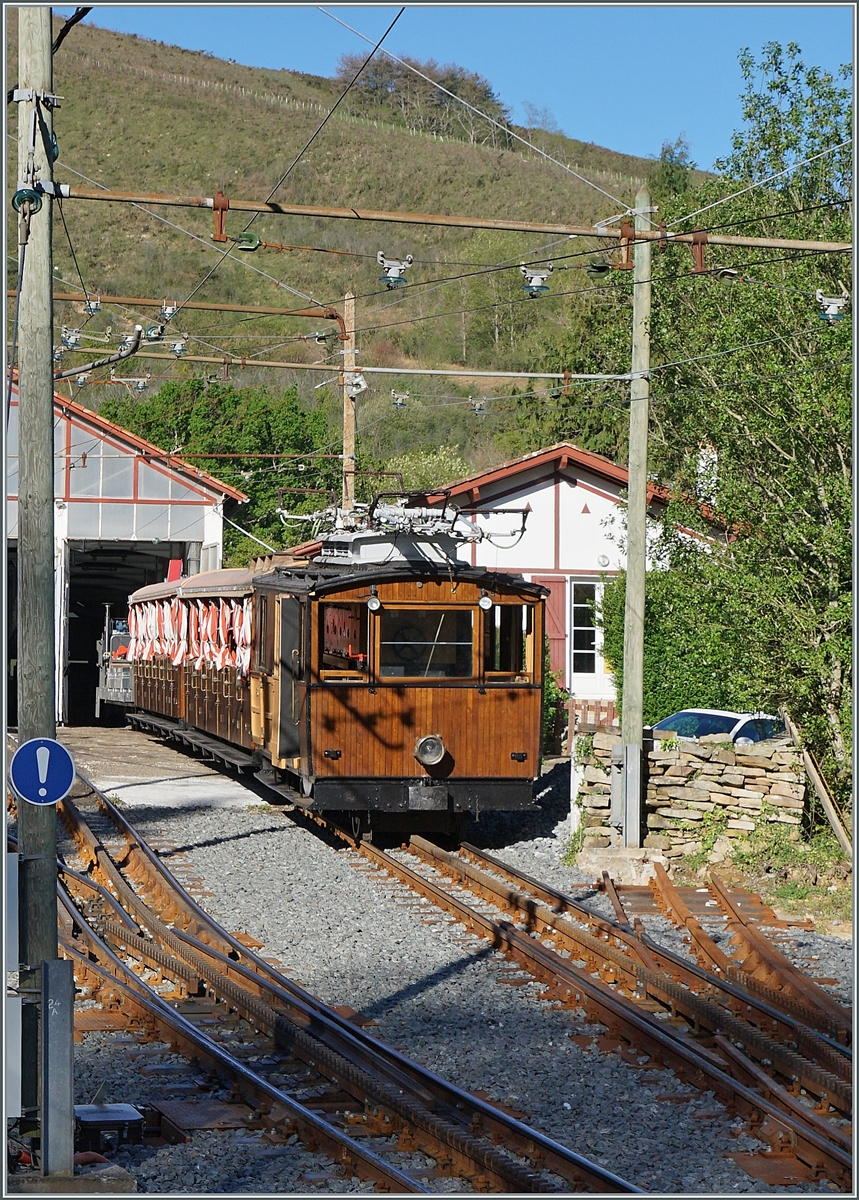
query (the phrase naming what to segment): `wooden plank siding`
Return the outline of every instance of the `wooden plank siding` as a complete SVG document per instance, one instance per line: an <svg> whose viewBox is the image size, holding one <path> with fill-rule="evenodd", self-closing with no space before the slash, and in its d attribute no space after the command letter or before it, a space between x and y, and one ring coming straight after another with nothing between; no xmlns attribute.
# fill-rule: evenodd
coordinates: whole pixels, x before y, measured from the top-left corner
<svg viewBox="0 0 859 1200"><path fill-rule="evenodd" d="M451 756L437 769L441 778L533 778L539 767L541 722L542 608L532 595L507 587L492 597L496 604L528 604L534 608L532 683L494 684L477 674L473 680L404 681L400 683L376 679L373 668L364 681L324 678L319 672L320 616L318 603L313 605L310 703L312 747L311 774L324 778L411 778L435 774L413 758L416 740L428 734L440 734ZM413 579L377 584L377 593L383 607L418 606L423 609L466 607L474 612L474 666L479 673L482 654L484 613L475 606L484 589L473 581L441 579L420 581ZM326 592L319 603L367 602L369 585ZM370 665L378 662L378 647L373 643L377 623L373 620L368 651ZM513 752L528 755L523 763L510 758ZM325 758L325 750L340 751L340 758Z"/></svg>
<svg viewBox="0 0 859 1200"><path fill-rule="evenodd" d="M134 667L134 702L137 707L176 720L184 720L187 724L233 744L251 749L250 695L248 681L238 680L235 668L227 667L220 671L206 663L198 672L190 662L176 668L166 657L146 662L135 662Z"/></svg>
<svg viewBox="0 0 859 1200"><path fill-rule="evenodd" d="M413 756L417 738L430 734L441 735L453 761L443 771L444 778L531 778L537 773L539 760L541 690L535 686L487 687L482 695L475 685L378 686L373 695L367 685L345 684L320 684L311 689L311 717L314 736L312 772L318 777L340 778L349 777L378 778L416 777L429 774ZM511 759L511 752L527 752L524 763ZM324 750L340 750L340 759L324 757Z"/></svg>

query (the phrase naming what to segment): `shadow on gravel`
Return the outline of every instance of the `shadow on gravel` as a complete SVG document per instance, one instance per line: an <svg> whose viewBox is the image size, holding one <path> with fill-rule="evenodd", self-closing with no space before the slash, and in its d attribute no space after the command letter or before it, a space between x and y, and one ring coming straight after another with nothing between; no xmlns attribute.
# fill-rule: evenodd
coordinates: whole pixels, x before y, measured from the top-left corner
<svg viewBox="0 0 859 1200"><path fill-rule="evenodd" d="M163 828L165 813L171 816L179 816L184 812L195 813L201 810L212 811L203 804L195 808L169 809L162 807L136 806L123 806L122 813L145 838L150 834L157 837ZM190 850L239 842L264 834L282 834L289 831L290 826L283 821L277 824L262 826L223 836L206 838L177 845L158 853L160 858L165 859L182 854Z"/></svg>
<svg viewBox="0 0 859 1200"><path fill-rule="evenodd" d="M541 838L568 837L568 831L558 831L558 825L570 817L570 760L557 761L535 784L535 800L540 809L528 812L481 812L477 820L469 816L464 839L483 849L498 849L513 843Z"/></svg>
<svg viewBox="0 0 859 1200"><path fill-rule="evenodd" d="M471 967L475 962L486 958L494 953L493 948L488 945L473 953L464 952L467 956L442 967L430 974L363 1008L362 1015L369 1018L375 1018L391 1012L401 1003L408 1002L438 985L449 981Z"/></svg>

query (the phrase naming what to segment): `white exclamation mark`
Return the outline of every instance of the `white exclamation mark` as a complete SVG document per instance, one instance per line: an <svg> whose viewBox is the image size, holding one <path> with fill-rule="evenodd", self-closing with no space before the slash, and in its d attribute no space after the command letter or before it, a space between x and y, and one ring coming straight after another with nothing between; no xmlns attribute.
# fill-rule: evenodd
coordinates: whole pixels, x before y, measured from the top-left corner
<svg viewBox="0 0 859 1200"><path fill-rule="evenodd" d="M46 782L50 757L50 751L48 747L41 746L36 749L36 754L39 782L43 784ZM39 790L39 795L43 797L47 795L47 789L41 786Z"/></svg>

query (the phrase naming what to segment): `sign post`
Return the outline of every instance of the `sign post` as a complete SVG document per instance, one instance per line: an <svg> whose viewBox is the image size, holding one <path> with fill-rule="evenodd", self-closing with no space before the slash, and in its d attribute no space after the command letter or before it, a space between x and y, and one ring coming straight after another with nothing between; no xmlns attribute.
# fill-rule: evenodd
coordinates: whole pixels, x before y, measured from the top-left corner
<svg viewBox="0 0 859 1200"><path fill-rule="evenodd" d="M31 961L34 939L25 897L20 913L19 999L22 1029L26 1026L30 1034L18 1062L27 1072L21 1098L22 1124L38 1142L38 1158L42 1176L72 1176L74 1155L73 1030L74 979L72 962L58 960L56 945L56 865L50 861L54 906L52 955L45 940L40 961ZM19 828L27 811L48 810L69 793L75 780L75 764L69 751L53 738L37 737L20 744L9 766L9 781L20 802ZM22 848L25 869L31 857L39 860L47 884L48 866L44 853L32 857ZM41 1049L33 1063L28 1052L34 1046Z"/></svg>

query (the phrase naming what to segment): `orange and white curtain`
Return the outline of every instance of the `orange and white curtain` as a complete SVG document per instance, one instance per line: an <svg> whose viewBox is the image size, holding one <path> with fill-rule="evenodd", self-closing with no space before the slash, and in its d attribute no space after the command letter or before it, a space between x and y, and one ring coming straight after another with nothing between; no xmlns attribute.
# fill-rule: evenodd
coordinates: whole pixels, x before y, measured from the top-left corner
<svg viewBox="0 0 859 1200"><path fill-rule="evenodd" d="M219 670L234 667L241 679L247 677L250 668L252 635L252 597L237 601L233 599L189 600L175 597L163 600L142 602L131 607L129 618L130 641L127 661L148 662L160 657L168 657L175 667L191 661L198 670L208 664Z"/></svg>

